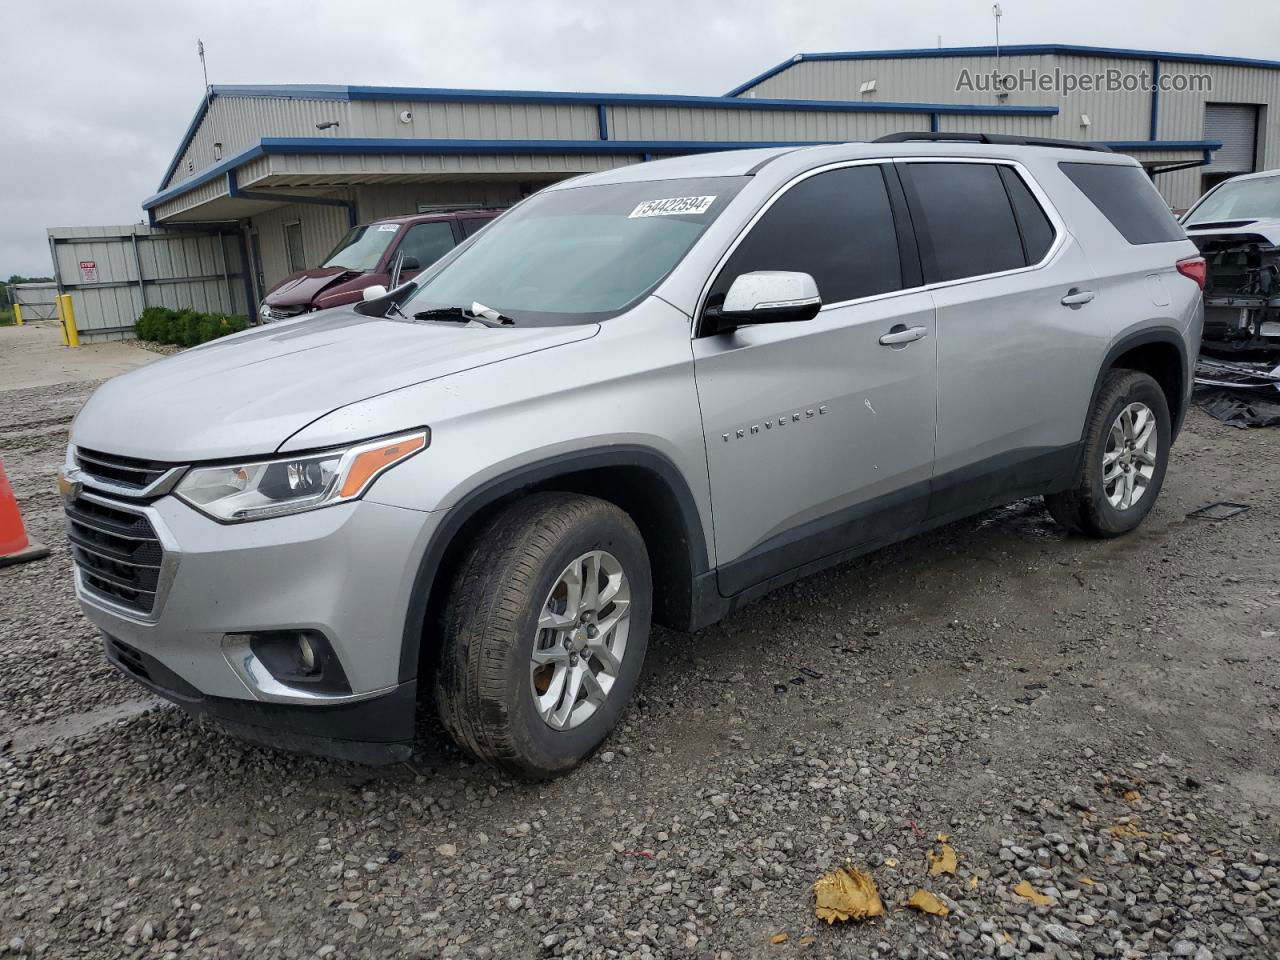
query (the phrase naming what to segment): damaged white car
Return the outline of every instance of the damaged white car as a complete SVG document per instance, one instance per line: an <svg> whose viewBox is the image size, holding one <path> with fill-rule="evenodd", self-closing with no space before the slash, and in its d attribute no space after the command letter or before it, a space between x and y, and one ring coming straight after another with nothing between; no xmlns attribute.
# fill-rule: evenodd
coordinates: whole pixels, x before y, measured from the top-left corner
<svg viewBox="0 0 1280 960"><path fill-rule="evenodd" d="M1206 354L1240 356L1265 351L1280 351L1280 169L1244 175L1226 180L1205 194L1181 219L1188 236L1196 243L1207 261L1207 280L1204 292L1204 329L1202 349Z"/></svg>

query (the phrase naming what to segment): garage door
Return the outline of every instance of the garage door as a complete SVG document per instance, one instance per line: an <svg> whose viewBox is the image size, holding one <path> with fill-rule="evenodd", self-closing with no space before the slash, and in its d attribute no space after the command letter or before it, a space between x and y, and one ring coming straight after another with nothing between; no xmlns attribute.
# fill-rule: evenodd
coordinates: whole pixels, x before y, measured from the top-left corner
<svg viewBox="0 0 1280 960"><path fill-rule="evenodd" d="M1204 139L1221 141L1224 146L1213 154L1213 162L1204 168L1204 172L1220 172L1241 173L1253 171L1255 161L1258 109L1257 105L1225 104L1206 104Z"/></svg>

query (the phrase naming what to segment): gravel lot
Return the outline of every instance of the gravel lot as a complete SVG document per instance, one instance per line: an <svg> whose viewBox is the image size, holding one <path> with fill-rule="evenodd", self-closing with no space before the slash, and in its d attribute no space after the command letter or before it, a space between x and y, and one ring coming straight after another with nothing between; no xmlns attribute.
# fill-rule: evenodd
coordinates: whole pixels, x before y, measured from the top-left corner
<svg viewBox="0 0 1280 960"><path fill-rule="evenodd" d="M91 383L0 392L0 449L32 535L54 547L49 560L0 571L0 954L47 957L1018 957L1280 957L1280 495L1280 431L1235 432L1194 412L1176 450L1159 508L1135 536L1104 543L1064 537L1034 501L986 514L785 589L694 637L658 632L636 705L593 761L555 784L523 785L464 760L424 718L414 762L383 770L282 755L240 743L154 699L104 666L93 631L76 610L53 478L72 417ZM872 872L885 906L884 917L828 927L813 916L813 881L848 862ZM1251 503L1248 513L1221 523L1185 519L1189 509L1222 498ZM960 855L955 875L926 876L926 855L941 832ZM943 918L901 908L918 887L937 893L952 911ZM1012 892L1024 879L1048 900L1040 907Z"/></svg>

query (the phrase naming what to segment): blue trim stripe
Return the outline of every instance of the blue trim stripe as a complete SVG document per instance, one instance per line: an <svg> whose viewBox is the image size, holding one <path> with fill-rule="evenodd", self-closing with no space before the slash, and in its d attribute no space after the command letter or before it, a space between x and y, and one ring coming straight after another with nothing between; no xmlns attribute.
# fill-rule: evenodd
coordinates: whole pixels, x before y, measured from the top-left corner
<svg viewBox="0 0 1280 960"><path fill-rule="evenodd" d="M1054 116L1060 111L1057 107L908 103L802 100L748 99L725 97L537 91L318 85L213 85L209 97L202 100L159 184L161 191L167 187L206 113L212 100L220 96L235 97L341 101L400 101L553 105L562 104L596 106L601 112L601 139L607 139L607 122L603 113L604 107L641 105L699 109L720 108L737 109L865 113L941 113L967 115L997 115Z"/></svg>
<svg viewBox="0 0 1280 960"><path fill-rule="evenodd" d="M348 155L352 154L469 155L516 154L521 155L606 155L627 154L649 156L654 154L677 155L751 149L826 145L832 141L659 141L495 140L397 139L264 138L258 144L148 198L142 204L144 209L150 210L200 186L221 177L248 162L266 155Z"/></svg>
<svg viewBox="0 0 1280 960"><path fill-rule="evenodd" d="M837 100L743 99L731 97L611 93L354 86L342 87L295 85L240 86L233 87L213 86L214 95L266 98L315 99L311 91L318 91L322 99L357 101L392 101L553 105L558 104L597 106L647 106L712 109L717 108L735 109L869 113L917 112L924 113L935 111L962 114L1056 115L1059 108L1040 106L1014 106L982 104L869 102Z"/></svg>
<svg viewBox="0 0 1280 960"><path fill-rule="evenodd" d="M1028 55L1081 55L1125 59L1156 60L1217 65L1253 67L1267 69L1280 69L1280 61L1219 55L1061 44L1025 44L1021 45L1002 45L998 52L1003 56ZM727 92L724 96L735 97L800 62L884 59L927 59L957 57L996 56L997 48L993 46L961 47L806 53L800 53L774 66Z"/></svg>
<svg viewBox="0 0 1280 960"><path fill-rule="evenodd" d="M1215 140L1148 141L1138 140L1134 141L1106 141L1106 145L1114 150L1127 151L1160 151L1205 150L1214 151L1222 148L1222 142Z"/></svg>
<svg viewBox="0 0 1280 960"><path fill-rule="evenodd" d="M825 145L834 141L669 141L398 139L264 138L254 146L145 200L142 207L149 211L195 188L234 171L243 164L266 155L341 155L364 154L389 155L492 155L496 154L541 155L569 154L576 155L642 155L646 161L656 154L682 155L747 149L804 147ZM1221 148L1221 141L1124 141L1106 142L1112 149L1166 151L1193 149L1209 151Z"/></svg>

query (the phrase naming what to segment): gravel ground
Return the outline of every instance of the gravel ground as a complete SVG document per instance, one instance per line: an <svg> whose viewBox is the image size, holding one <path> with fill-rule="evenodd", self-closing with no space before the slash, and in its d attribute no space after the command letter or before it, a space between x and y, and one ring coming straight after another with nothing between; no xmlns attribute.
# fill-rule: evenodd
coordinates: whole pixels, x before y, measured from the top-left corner
<svg viewBox="0 0 1280 960"><path fill-rule="evenodd" d="M243 744L151 698L104 666L92 631L75 608L53 481L70 419L91 384L0 393L0 448L32 534L54 548L50 559L0 572L0 953L46 957L1019 957L1280 957L1280 585L1280 431L1235 432L1194 412L1176 450L1159 507L1136 535L1105 543L1065 537L1032 501L948 527L784 590L693 637L658 631L637 700L617 732L584 768L552 784L521 784L465 760L425 718L413 762L382 770L285 755ZM873 873L886 909L882 918L829 926L814 918L812 884L826 871L849 863ZM1251 503L1249 512L1221 523L1185 519L1189 509L1222 498ZM927 875L926 855L942 832L959 855L955 874ZM921 887L951 908L944 918L902 908ZM1013 893L1023 880L1044 900L1041 906Z"/></svg>

